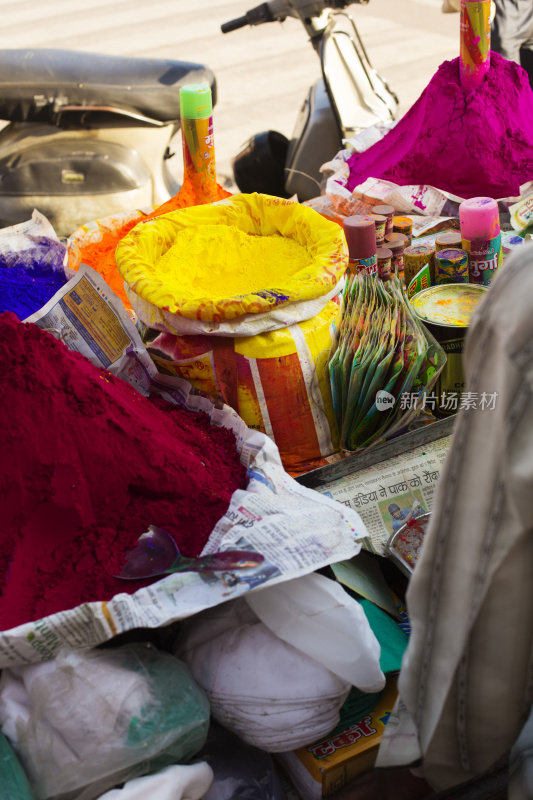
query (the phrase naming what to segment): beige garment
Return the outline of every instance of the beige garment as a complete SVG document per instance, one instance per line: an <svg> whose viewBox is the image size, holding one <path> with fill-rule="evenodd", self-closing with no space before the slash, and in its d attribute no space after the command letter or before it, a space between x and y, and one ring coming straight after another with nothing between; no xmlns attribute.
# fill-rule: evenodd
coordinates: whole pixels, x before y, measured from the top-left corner
<svg viewBox="0 0 533 800"><path fill-rule="evenodd" d="M413 631L403 662L399 683L401 699L389 724L379 752L378 767L412 763L422 756L425 779L438 791L473 778L492 767L513 745L528 715L533 698L532 622L533 614L533 245L527 243L508 259L474 317L467 339L464 359L469 397L473 407L458 413L451 444L439 482L431 522L406 598Z"/></svg>
<svg viewBox="0 0 533 800"><path fill-rule="evenodd" d="M441 9L443 13L451 13L460 11L461 4L461 0L442 0L442 9Z"/></svg>

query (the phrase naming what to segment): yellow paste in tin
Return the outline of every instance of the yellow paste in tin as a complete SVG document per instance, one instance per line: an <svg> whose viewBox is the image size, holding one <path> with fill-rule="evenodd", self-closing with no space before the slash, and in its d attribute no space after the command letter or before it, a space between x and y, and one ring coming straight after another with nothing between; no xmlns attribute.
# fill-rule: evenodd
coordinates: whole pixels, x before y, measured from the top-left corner
<svg viewBox="0 0 533 800"><path fill-rule="evenodd" d="M455 285L448 284L434 287L419 294L412 298L411 303L416 312L422 319L432 323L457 327L467 327L478 303L484 295L486 288L481 286L465 284Z"/></svg>
<svg viewBox="0 0 533 800"><path fill-rule="evenodd" d="M186 228L179 232L174 243L156 262L156 272L170 294L191 301L210 297L215 300L277 288L285 283L287 279L307 266L311 260L311 255L306 247L295 240L278 234L268 235L249 234L232 225L205 224L201 226Z"/></svg>

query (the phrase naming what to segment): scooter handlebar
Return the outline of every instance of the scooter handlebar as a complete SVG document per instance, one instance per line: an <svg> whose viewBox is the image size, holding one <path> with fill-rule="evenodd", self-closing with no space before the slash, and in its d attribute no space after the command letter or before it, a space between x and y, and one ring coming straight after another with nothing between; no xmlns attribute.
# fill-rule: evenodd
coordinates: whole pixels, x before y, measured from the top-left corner
<svg viewBox="0 0 533 800"><path fill-rule="evenodd" d="M221 29L222 33L227 33L238 29L248 24L247 20L245 16L244 16L229 21L221 24Z"/></svg>
<svg viewBox="0 0 533 800"><path fill-rule="evenodd" d="M342 9L351 4L357 4L366 5L370 0L268 0L246 12L244 16L235 19L222 24L221 31L226 33L248 25L256 25L268 22L283 21L289 16L299 18L303 20L312 17L319 16L326 9Z"/></svg>
<svg viewBox="0 0 533 800"><path fill-rule="evenodd" d="M268 22L272 22L276 19L272 14L268 3L264 2L258 6L251 9L243 16L229 21L220 25L222 33L227 33L248 25L256 25Z"/></svg>

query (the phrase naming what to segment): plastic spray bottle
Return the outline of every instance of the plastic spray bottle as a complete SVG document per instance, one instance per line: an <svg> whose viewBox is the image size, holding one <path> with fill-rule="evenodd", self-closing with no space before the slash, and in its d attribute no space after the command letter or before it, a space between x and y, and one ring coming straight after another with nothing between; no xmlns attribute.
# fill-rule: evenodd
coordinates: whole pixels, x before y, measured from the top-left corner
<svg viewBox="0 0 533 800"><path fill-rule="evenodd" d="M461 0L460 21L460 81L465 94L479 87L483 81L490 67L490 14L491 0Z"/></svg>
<svg viewBox="0 0 533 800"><path fill-rule="evenodd" d="M490 285L498 268L501 264L503 256L502 250L498 205L494 198L484 197L478 197L465 200L459 205L459 214L462 243L462 249L468 251L468 279L470 283Z"/></svg>
<svg viewBox="0 0 533 800"><path fill-rule="evenodd" d="M184 171L184 183L188 181L192 187L197 202L204 203L215 202L218 198L216 175L212 109L212 99L211 88L205 84L187 84L179 89Z"/></svg>

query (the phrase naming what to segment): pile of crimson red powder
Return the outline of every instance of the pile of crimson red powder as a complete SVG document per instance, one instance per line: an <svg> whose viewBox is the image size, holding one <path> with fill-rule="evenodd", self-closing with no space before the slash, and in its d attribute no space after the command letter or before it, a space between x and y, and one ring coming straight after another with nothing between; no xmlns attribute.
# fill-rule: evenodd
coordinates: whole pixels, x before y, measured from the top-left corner
<svg viewBox="0 0 533 800"><path fill-rule="evenodd" d="M33 324L23 323L12 313L0 314L0 490L2 518L0 529L0 631L91 601L106 601L119 592L132 592L147 584L116 579L126 555L150 523L170 531L184 556L199 555L215 525L228 508L233 491L246 485L246 471L238 458L233 431L212 426L207 415L178 408L159 397L146 398L127 383L94 365Z"/></svg>

